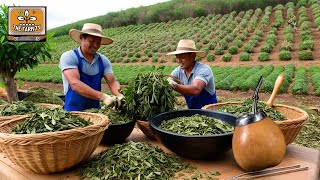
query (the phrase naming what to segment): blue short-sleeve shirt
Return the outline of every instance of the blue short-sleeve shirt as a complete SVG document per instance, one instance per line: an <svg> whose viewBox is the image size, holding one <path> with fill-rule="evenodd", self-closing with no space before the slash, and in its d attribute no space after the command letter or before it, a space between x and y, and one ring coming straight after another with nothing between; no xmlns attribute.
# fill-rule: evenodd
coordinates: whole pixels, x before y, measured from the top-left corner
<svg viewBox="0 0 320 180"><path fill-rule="evenodd" d="M96 53L93 60L91 64L89 62L83 55L80 49L80 47L77 48L77 49L80 56L82 60L83 65L83 69L81 70L86 74L91 75L95 75L99 73L99 64L98 60L100 55L104 68L104 75L111 73L113 73L112 68L112 66L109 60L106 56L99 53ZM59 66L62 72L67 69L78 69L78 60L76 55L73 51L73 49L62 54L60 58L60 62ZM62 73L62 77L64 88L64 94L68 93L67 92L69 87L69 83Z"/></svg>
<svg viewBox="0 0 320 180"><path fill-rule="evenodd" d="M189 78L187 78L187 77L184 70L179 66L172 71L171 75L175 77L181 81L184 85L191 85L193 80L198 79L203 81L206 85L204 89L212 95L215 93L214 77L213 76L211 68L208 65L199 63L200 62L195 62L195 64L190 74Z"/></svg>

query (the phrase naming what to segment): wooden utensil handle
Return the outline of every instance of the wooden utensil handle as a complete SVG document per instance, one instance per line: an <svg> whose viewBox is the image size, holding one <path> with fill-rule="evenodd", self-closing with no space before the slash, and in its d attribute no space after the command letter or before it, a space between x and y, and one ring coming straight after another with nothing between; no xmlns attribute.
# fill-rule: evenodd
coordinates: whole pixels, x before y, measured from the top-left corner
<svg viewBox="0 0 320 180"><path fill-rule="evenodd" d="M271 95L269 99L266 103L268 106L272 107L273 105L273 103L277 94L281 87L284 81L285 77L283 74L280 74L277 78L275 82L274 88Z"/></svg>

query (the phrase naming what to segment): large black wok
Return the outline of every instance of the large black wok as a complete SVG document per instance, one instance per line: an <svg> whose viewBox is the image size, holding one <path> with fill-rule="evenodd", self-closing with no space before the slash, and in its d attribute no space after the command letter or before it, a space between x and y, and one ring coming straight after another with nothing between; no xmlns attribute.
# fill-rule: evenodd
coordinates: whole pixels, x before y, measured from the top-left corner
<svg viewBox="0 0 320 180"><path fill-rule="evenodd" d="M197 109L191 109L187 110L183 110L171 111L160 114L153 117L149 120L149 124L151 128L154 133L157 140L170 150L180 156L192 159L213 159L225 152L231 149L233 132L221 134L213 135L206 135L202 136L198 135L194 136L190 135L184 135L171 132L160 129L159 126L161 122L178 117L185 116L191 116L195 114L205 115L207 116L216 118L226 122L233 126L234 126L237 118L235 115L218 111L207 110Z"/></svg>

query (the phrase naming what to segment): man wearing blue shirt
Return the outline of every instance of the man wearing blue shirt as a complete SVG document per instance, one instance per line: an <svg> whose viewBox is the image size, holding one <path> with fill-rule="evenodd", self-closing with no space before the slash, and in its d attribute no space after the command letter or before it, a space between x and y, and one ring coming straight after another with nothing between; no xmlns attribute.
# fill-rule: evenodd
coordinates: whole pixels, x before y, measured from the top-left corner
<svg viewBox="0 0 320 180"><path fill-rule="evenodd" d="M106 106L113 106L117 99L123 98L123 95L119 93L120 85L113 74L111 64L107 57L97 52L101 45L111 44L113 40L102 35L102 29L100 25L91 23L85 23L81 31L72 28L69 33L70 37L75 41L81 44L78 48L63 53L61 57L59 66L61 70L64 88L65 100L64 109L68 111L81 111L92 108L100 108L100 101L103 101ZM101 92L101 78L105 79L113 95L108 95Z"/></svg>
<svg viewBox="0 0 320 180"><path fill-rule="evenodd" d="M184 95L187 105L189 109L201 109L204 105L217 103L216 92L214 83L214 79L211 68L207 65L195 61L196 56L205 57L205 52L201 51L196 51L196 47L194 41L190 40L180 40L177 47L176 51L171 52L166 55L175 55L177 59L179 66L172 71L171 75L183 83L181 84L177 83L173 78L168 78L168 82L174 90Z"/></svg>

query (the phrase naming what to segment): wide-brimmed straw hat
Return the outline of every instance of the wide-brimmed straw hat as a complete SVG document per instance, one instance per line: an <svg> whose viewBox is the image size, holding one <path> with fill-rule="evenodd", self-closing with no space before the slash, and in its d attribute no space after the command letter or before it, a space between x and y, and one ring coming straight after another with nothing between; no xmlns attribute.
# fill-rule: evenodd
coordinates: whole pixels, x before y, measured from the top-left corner
<svg viewBox="0 0 320 180"><path fill-rule="evenodd" d="M196 49L195 42L192 40L180 40L178 43L176 50L177 51L170 52L166 54L169 55L174 55L186 53L194 52L198 55L197 56L201 57L205 57L206 55L207 54L203 51L196 51Z"/></svg>
<svg viewBox="0 0 320 180"><path fill-rule="evenodd" d="M80 35L83 34L87 34L99 37L101 37L101 45L107 45L112 43L114 41L110 38L102 35L102 27L100 25L92 23L85 23L83 26L82 30L80 31L76 29L71 29L69 32L70 37L75 41L79 43L81 43Z"/></svg>

